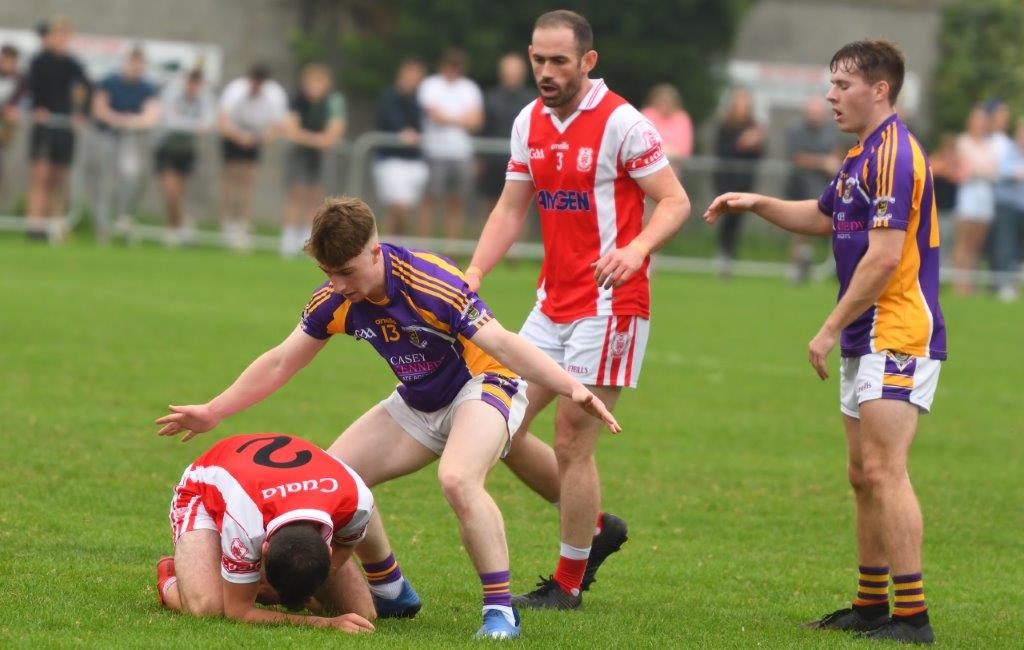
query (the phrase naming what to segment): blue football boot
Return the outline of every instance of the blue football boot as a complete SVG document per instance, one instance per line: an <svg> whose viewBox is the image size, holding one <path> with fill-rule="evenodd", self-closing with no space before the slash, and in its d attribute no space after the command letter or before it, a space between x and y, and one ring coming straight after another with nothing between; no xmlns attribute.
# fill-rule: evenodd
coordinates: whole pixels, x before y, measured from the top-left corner
<svg viewBox="0 0 1024 650"><path fill-rule="evenodd" d="M400 594L395 599L389 599L373 595L373 601L379 618L414 618L422 607L422 601L410 582L405 579Z"/></svg>
<svg viewBox="0 0 1024 650"><path fill-rule="evenodd" d="M504 640L513 639L519 636L521 630L520 625L520 617L517 609L513 608L513 612L515 624L510 624L504 613L502 611L494 609L485 609L483 616L483 623L475 635L475 639L500 640Z"/></svg>

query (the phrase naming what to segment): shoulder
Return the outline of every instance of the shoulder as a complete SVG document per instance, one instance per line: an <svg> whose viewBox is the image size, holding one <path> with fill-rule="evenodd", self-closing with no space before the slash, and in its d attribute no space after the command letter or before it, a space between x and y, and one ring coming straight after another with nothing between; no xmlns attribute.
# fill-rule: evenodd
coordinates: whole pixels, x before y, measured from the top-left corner
<svg viewBox="0 0 1024 650"><path fill-rule="evenodd" d="M335 293L329 283L325 282L313 292L303 311L303 317L316 317L331 314L343 303L345 302L345 298L341 294Z"/></svg>

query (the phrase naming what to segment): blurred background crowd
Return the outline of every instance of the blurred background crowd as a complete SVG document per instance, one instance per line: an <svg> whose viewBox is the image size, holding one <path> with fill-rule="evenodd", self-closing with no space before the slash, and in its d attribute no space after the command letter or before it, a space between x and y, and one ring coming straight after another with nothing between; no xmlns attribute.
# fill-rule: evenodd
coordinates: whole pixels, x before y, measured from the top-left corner
<svg viewBox="0 0 1024 650"><path fill-rule="evenodd" d="M346 88L350 73L334 64L339 54L308 47L291 61L290 74L275 60L220 61L219 50L180 49L185 54L152 56L148 42L128 36L106 39L77 34L70 19L54 15L29 30L0 30L0 209L8 229L21 229L31 241L61 242L77 232L103 243L154 239L169 247L212 243L236 250L272 247L286 257L300 254L315 208L327 194L345 192L365 196L376 207L383 236L443 240L451 253L466 250L501 191L513 119L537 95L524 48L530 30L524 29L518 47L487 54L494 67L485 80L474 74L472 39L450 39L463 47L432 47L421 57L412 46L389 54L386 82L370 97L360 90L355 113ZM732 61L711 93L702 83L694 92L700 115L691 115L688 87L676 75L626 93L661 133L669 157L700 212L714 193L771 189L791 199L815 199L832 178L852 140L834 129L831 110L824 100L828 75L822 61L789 66ZM1008 99L991 94L960 105L962 129L950 130L951 117L933 118L922 112L910 75L911 105L899 111L929 145L949 278L958 293L990 288L1001 300L1016 300L1024 235L1024 125ZM754 269L761 260L786 265L793 281L811 279L827 257L823 245L800 238L781 240L742 215L729 215L715 231L699 232L693 223L679 237L699 242L667 252L701 258L706 268L725 276ZM602 57L626 56L596 20L597 48ZM244 71L234 78L220 79L221 68ZM536 242L538 229L534 221L523 239ZM96 50L103 50L107 68L95 65Z"/></svg>

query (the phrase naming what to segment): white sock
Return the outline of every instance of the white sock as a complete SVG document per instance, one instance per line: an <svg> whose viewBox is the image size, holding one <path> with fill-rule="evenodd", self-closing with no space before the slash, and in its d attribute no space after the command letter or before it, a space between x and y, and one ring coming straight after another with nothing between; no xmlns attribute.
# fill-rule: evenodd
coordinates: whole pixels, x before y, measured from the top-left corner
<svg viewBox="0 0 1024 650"><path fill-rule="evenodd" d="M483 613L486 614L487 610L496 610L502 612L509 624L515 626L515 617L512 608L508 606L494 605L485 605L483 608Z"/></svg>
<svg viewBox="0 0 1024 650"><path fill-rule="evenodd" d="M404 576L398 580L378 585L370 584L369 587L372 593L377 596L389 600L395 600L400 594L405 580Z"/></svg>
<svg viewBox="0 0 1024 650"><path fill-rule="evenodd" d="M161 595L166 599L167 590L169 589L171 585L175 584L177 580L176 576L172 576L165 582L161 590Z"/></svg>
<svg viewBox="0 0 1024 650"><path fill-rule="evenodd" d="M588 559L590 555L591 547L581 548L575 547L561 541L560 546L560 554L561 556L571 560L584 560Z"/></svg>

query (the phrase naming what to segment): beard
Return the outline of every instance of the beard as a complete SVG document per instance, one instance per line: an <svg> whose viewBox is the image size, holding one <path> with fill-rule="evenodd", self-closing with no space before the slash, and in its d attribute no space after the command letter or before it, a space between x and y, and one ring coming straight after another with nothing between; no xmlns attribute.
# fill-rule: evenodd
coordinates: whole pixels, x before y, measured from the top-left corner
<svg viewBox="0 0 1024 650"><path fill-rule="evenodd" d="M541 98L544 105L550 108L555 108L563 106L569 103L575 98L581 87L583 76L575 78L561 87L550 79L543 79L537 82L537 87L541 94ZM552 89L557 89L557 91L546 95L545 90L549 91Z"/></svg>

